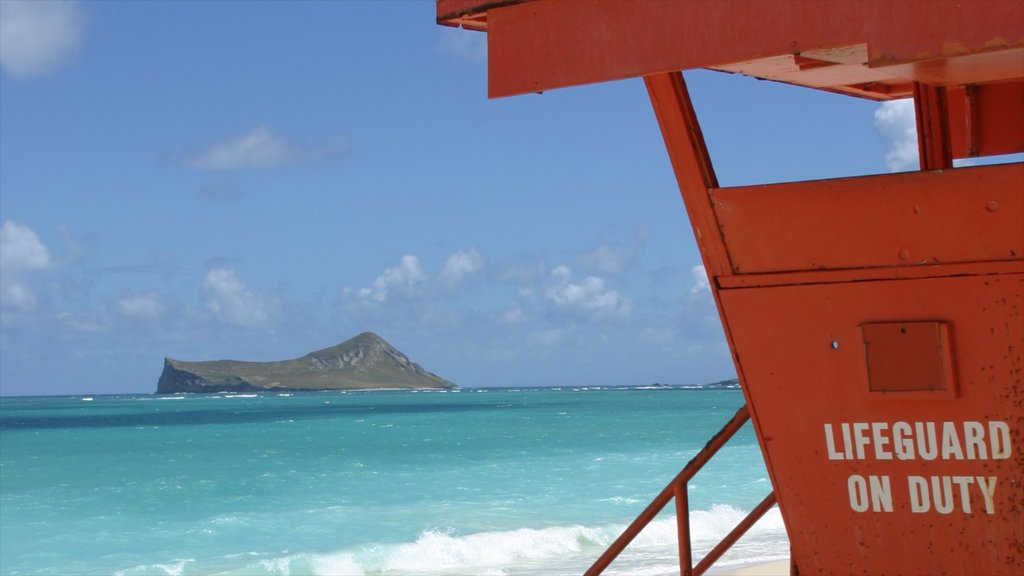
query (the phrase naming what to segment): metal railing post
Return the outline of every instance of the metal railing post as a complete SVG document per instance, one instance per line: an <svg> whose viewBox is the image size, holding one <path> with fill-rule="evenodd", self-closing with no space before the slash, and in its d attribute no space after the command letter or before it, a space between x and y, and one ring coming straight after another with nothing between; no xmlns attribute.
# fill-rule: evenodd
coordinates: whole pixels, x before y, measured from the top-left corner
<svg viewBox="0 0 1024 576"><path fill-rule="evenodd" d="M679 551L680 571L681 576L692 576L692 552L690 539L688 497L688 487L686 483L675 483L675 490L676 513L677 523L677 535Z"/></svg>
<svg viewBox="0 0 1024 576"><path fill-rule="evenodd" d="M700 576L762 516L776 503L775 494L771 493L749 514L694 568L692 561L692 552L690 539L688 495L688 482L710 459L750 418L747 406L743 404L718 433L711 438L704 447L656 497L592 565L583 576L598 576L662 510L672 498L676 501L677 535L679 548L680 572L681 576Z"/></svg>

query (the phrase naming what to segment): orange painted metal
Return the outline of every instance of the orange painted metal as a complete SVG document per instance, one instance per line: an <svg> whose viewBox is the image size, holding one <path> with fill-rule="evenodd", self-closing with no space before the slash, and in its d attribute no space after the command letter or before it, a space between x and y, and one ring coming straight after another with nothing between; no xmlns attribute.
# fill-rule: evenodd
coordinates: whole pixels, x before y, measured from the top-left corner
<svg viewBox="0 0 1024 576"><path fill-rule="evenodd" d="M991 84L951 87L947 88L950 133L954 158L961 158L1007 154L1024 150L1024 129L1018 129L1024 126L1024 81L1019 80Z"/></svg>
<svg viewBox="0 0 1024 576"><path fill-rule="evenodd" d="M1013 260L1024 257L1024 238L1021 216L1024 212L1024 164L1008 164L943 171L921 172L715 189L706 192L713 200L714 214L726 244L732 274L854 268L893 267ZM985 233L967 234L968 229Z"/></svg>
<svg viewBox="0 0 1024 576"><path fill-rule="evenodd" d="M988 82L1016 75L1024 48L1024 5L1015 0L933 0L926 3L891 1L832 0L828 2L743 0L724 2L717 0L662 1L608 0L539 0L494 9L487 1L479 3L485 14L489 39L490 95L504 96L699 67L715 67L808 52L816 56L836 48L865 46L862 66L913 81L946 85Z"/></svg>
<svg viewBox="0 0 1024 576"><path fill-rule="evenodd" d="M810 2L803 0L688 0L684 2L645 0L438 0L438 23L487 31L491 97L499 97L583 84L704 67L878 100L911 97L916 84L945 87L955 95L948 98L953 153L956 158L1024 151L1020 127L1024 121L1024 107L1020 95L1024 88L1024 4L1018 0L931 0L925 3L896 0ZM977 97L966 103L964 87L971 87Z"/></svg>
<svg viewBox="0 0 1024 576"><path fill-rule="evenodd" d="M753 508L751 512L718 543L693 569L694 576L699 576L703 574L733 545L769 510L776 505L777 501L774 491Z"/></svg>
<svg viewBox="0 0 1024 576"><path fill-rule="evenodd" d="M776 503L775 496L772 492L734 528L695 568L692 564L689 525L689 514L687 484L750 418L748 408L744 404L705 446L655 498L594 563L583 576L596 576L602 573L647 525L674 499L676 504L677 533L679 546L680 571L683 576L700 576L759 519Z"/></svg>
<svg viewBox="0 0 1024 576"><path fill-rule="evenodd" d="M790 539L792 557L801 574L1020 574L1024 564L1021 472L1024 468L1024 392L1020 349L1024 344L1023 273L722 290L721 297L733 344L742 364L745 387ZM871 391L860 326L865 322L940 321L948 324L955 358L953 377L958 393L952 398L921 398L917 392L880 394Z"/></svg>
<svg viewBox="0 0 1024 576"><path fill-rule="evenodd" d="M1024 151L1024 4L1018 0L902 2L760 0L667 2L546 0L517 3L460 2L459 18L443 17L441 0L438 19L456 25L467 20L488 33L491 96L502 96L643 75L714 295L791 544L793 574L1024 574L1024 163L953 169L953 159ZM877 100L913 96L918 122L921 172L720 189L680 69L707 67ZM680 540L681 573L690 571L688 543ZM659 498L672 499L671 485Z"/></svg>
<svg viewBox="0 0 1024 576"><path fill-rule="evenodd" d="M867 372L868 389L870 393L898 393L905 398L915 398L910 392L920 392L915 399L955 399L957 395L956 381L953 374L950 326L947 322L925 321L902 321L898 322L869 322L861 325Z"/></svg>
<svg viewBox="0 0 1024 576"><path fill-rule="evenodd" d="M945 86L938 86L915 83L914 89L917 135L919 146L919 165L922 170L939 170L953 167L952 145L949 124L947 99Z"/></svg>

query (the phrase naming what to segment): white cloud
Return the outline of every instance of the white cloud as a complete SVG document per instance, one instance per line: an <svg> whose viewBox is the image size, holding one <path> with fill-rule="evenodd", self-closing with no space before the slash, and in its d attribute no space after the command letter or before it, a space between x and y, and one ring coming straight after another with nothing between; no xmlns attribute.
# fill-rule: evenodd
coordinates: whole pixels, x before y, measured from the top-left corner
<svg viewBox="0 0 1024 576"><path fill-rule="evenodd" d="M447 289L452 289L458 286L470 276L481 270L484 264L484 258L475 250L459 250L451 255L447 258L438 277L438 281Z"/></svg>
<svg viewBox="0 0 1024 576"><path fill-rule="evenodd" d="M12 279L4 278L0 280L0 300L2 300L2 308L12 308L27 311L33 309L37 302L37 297L31 287L24 282Z"/></svg>
<svg viewBox="0 0 1024 576"><path fill-rule="evenodd" d="M255 293L248 289L237 276L235 270L226 268L216 268L209 270L203 281L203 289L207 309L223 322L238 326L255 328L268 325L275 317L279 306L276 300Z"/></svg>
<svg viewBox="0 0 1024 576"><path fill-rule="evenodd" d="M625 242L612 242L599 245L592 250L583 254L579 258L579 263L599 274L610 275L616 275L621 273L631 265L642 250L650 236L649 231L641 227L636 230L633 238Z"/></svg>
<svg viewBox="0 0 1024 576"><path fill-rule="evenodd" d="M515 324L523 322L525 319L525 313L521 308L517 307L506 309L501 315L501 321L508 324Z"/></svg>
<svg viewBox="0 0 1024 576"><path fill-rule="evenodd" d="M52 258L49 251L35 232L28 226L7 219L0 227L0 304L6 309L32 310L38 301L30 282L30 274L49 268L52 264Z"/></svg>
<svg viewBox="0 0 1024 576"><path fill-rule="evenodd" d="M0 66L13 76L27 77L52 73L74 57L82 44L85 25L84 13L77 2L55 1L1 0L0 5Z"/></svg>
<svg viewBox="0 0 1024 576"><path fill-rule="evenodd" d="M423 302L431 298L450 297L455 290L484 268L485 259L478 251L462 249L450 254L435 277L425 273L418 257L410 254L403 255L398 264L387 268L367 287L356 290L348 287L343 287L339 292L339 297L345 301L363 306L373 306L400 301L418 301Z"/></svg>
<svg viewBox="0 0 1024 576"><path fill-rule="evenodd" d="M618 274L623 270L624 264L630 255L623 247L614 247L607 245L601 245L591 251L585 254L581 257L582 261L595 269L597 272L605 274Z"/></svg>
<svg viewBox="0 0 1024 576"><path fill-rule="evenodd" d="M0 226L0 265L5 273L45 269L52 263L50 253L40 240L38 236L29 226L8 220Z"/></svg>
<svg viewBox="0 0 1024 576"><path fill-rule="evenodd" d="M342 154L347 148L347 142L341 136L333 141L316 144L300 144L273 133L262 124L246 134L209 145L205 150L197 153L185 153L183 159L185 164L194 168L215 171L228 171L250 169L269 169L296 162L315 160Z"/></svg>
<svg viewBox="0 0 1024 576"><path fill-rule="evenodd" d="M487 34L479 32L445 27L440 30L439 49L442 53L464 60L476 62L485 62L487 58Z"/></svg>
<svg viewBox="0 0 1024 576"><path fill-rule="evenodd" d="M371 287L361 289L357 292L362 301L380 304L387 302L389 298L395 295L410 297L416 294L421 286L426 282L427 276L423 271L418 258L413 255L404 255L397 266L386 268L384 272L376 278Z"/></svg>
<svg viewBox="0 0 1024 576"><path fill-rule="evenodd" d="M165 308L161 302L159 294L152 292L138 294L130 294L123 297L118 301L118 306L122 314L127 316L145 319L156 319L163 315Z"/></svg>
<svg viewBox="0 0 1024 576"><path fill-rule="evenodd" d="M493 277L496 281L520 286L532 284L534 282L545 277L548 272L548 267L543 261L535 260L529 260L521 258L502 262L493 267Z"/></svg>
<svg viewBox="0 0 1024 576"><path fill-rule="evenodd" d="M690 294L697 294L703 292L710 292L710 287L707 273L705 267L702 265L695 265L690 271L693 282L689 290Z"/></svg>
<svg viewBox="0 0 1024 576"><path fill-rule="evenodd" d="M888 150L885 158L886 164L890 172L896 172L914 170L919 167L919 156L916 127L916 120L914 104L912 98L883 102L874 113L874 127L888 143Z"/></svg>
<svg viewBox="0 0 1024 576"><path fill-rule="evenodd" d="M572 271L568 266L560 265L551 272L552 284L546 289L544 294L545 298L561 308L576 310L595 316L620 315L628 315L632 308L632 302L613 289L606 289L603 279L593 276L588 276L578 283L571 282Z"/></svg>
<svg viewBox="0 0 1024 576"><path fill-rule="evenodd" d="M273 134L265 126L259 126L247 134L209 146L205 151L187 158L185 162L194 167L210 170L233 170L251 168L271 168L283 164L293 156L292 146L283 139Z"/></svg>

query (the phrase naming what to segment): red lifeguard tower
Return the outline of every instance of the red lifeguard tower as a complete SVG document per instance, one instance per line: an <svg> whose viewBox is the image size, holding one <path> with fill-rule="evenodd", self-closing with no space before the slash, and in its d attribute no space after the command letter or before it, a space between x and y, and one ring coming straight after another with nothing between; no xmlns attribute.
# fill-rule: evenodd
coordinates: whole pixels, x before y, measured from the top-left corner
<svg viewBox="0 0 1024 576"><path fill-rule="evenodd" d="M788 0L438 0L438 23L487 32L491 98L633 77L644 78L710 282L748 404L587 573L598 574L661 507L675 498L680 532L680 570L701 574L755 519L777 501L790 538L791 574L1024 574L1024 163L955 168L954 159L1024 152L1024 3L1019 0L926 1ZM872 100L914 98L921 166L918 172L739 187L720 187L680 70L705 67ZM748 417L752 419L774 490L739 528L695 568L691 565L685 481Z"/></svg>

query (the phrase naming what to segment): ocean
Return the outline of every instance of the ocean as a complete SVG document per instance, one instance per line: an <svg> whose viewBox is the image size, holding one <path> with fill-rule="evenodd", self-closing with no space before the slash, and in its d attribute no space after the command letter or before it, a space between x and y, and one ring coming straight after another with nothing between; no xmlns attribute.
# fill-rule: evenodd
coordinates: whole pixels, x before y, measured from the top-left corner
<svg viewBox="0 0 1024 576"><path fill-rule="evenodd" d="M252 575L397 575L550 576L582 573L744 402L740 390L673 387L549 388L188 395L177 396L9 397L0 399L0 574L103 574L121 576ZM770 483L749 423L689 484L694 556L700 558L770 491ZM678 574L674 508L671 503L605 574L651 576ZM787 558L788 545L779 510L773 508L714 569Z"/></svg>

